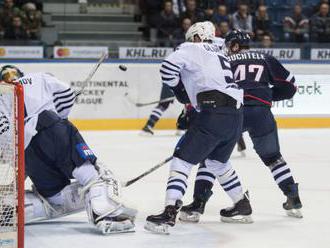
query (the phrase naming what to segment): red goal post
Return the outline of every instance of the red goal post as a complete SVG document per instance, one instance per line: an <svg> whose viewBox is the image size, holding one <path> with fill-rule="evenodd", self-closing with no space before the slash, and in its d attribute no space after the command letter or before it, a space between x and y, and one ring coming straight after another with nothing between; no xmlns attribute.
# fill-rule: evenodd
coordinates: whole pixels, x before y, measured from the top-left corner
<svg viewBox="0 0 330 248"><path fill-rule="evenodd" d="M25 179L24 166L25 166L24 159L24 99L23 86L18 84L8 84L0 82L0 247L13 248L24 248L24 183Z"/></svg>

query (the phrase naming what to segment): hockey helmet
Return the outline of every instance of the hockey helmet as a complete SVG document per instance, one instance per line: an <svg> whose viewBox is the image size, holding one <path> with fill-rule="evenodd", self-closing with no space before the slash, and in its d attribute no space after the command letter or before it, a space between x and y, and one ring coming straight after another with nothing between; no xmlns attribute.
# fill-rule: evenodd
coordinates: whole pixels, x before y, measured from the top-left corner
<svg viewBox="0 0 330 248"><path fill-rule="evenodd" d="M190 42L194 41L194 38L196 34L200 39L202 42L206 40L212 40L214 36L214 34L212 37L213 29L215 34L215 29L213 24L211 23L213 27L207 23L203 22L197 22L190 27L186 33L185 37L187 42L188 41Z"/></svg>
<svg viewBox="0 0 330 248"><path fill-rule="evenodd" d="M241 47L248 47L251 39L249 34L240 30L236 29L233 29L225 38L225 44L227 48L230 52L232 46L235 44L237 44Z"/></svg>
<svg viewBox="0 0 330 248"><path fill-rule="evenodd" d="M1 80L7 83L10 83L24 76L24 74L20 69L15 66L11 65L6 65L2 67L1 66L0 75L0 80Z"/></svg>

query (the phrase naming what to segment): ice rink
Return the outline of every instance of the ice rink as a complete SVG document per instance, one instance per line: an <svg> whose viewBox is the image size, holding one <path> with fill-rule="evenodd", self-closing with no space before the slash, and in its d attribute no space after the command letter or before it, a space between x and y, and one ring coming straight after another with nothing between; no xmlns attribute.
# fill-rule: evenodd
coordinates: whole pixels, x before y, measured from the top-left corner
<svg viewBox="0 0 330 248"><path fill-rule="evenodd" d="M88 224L85 212L52 221L30 225L26 226L25 248L108 248L112 247L121 248L127 247L164 248L172 248L176 247L185 248L209 248L213 247L230 248L326 248L330 247L330 142L330 129L281 129L280 134L281 149L283 156L288 163L296 180L300 185L300 191L303 204L304 219L294 219L286 216L282 208L282 203L285 199L273 180L270 171L259 161L247 137L247 156L242 159L236 151L232 155L232 164L237 171L245 188L249 190L253 209L253 216L255 223L243 225L235 224L227 224L219 222L219 210L232 204L229 199L220 188L218 184L214 187L214 194L206 207L206 213L202 216L200 224L185 224L178 221L176 226L170 230L171 235L158 235L149 233L143 229L144 221L147 215L157 213L163 209L163 205L168 171L168 164L161 168L152 174L123 190L124 196L127 204L138 209L137 227L135 233L103 236L95 232L93 228ZM174 135L174 131L157 131L154 137L140 137L137 131L82 132L84 136L93 150L104 163L109 166L118 177L124 181L136 176L170 156L179 137ZM192 198L193 182L196 170L193 170L187 192L184 198L184 203L190 203Z"/></svg>

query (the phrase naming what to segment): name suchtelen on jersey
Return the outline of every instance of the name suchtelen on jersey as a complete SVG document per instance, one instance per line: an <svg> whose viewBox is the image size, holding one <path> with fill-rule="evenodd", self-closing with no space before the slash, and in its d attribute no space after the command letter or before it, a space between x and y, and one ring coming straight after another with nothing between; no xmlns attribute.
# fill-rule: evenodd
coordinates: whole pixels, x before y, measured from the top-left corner
<svg viewBox="0 0 330 248"><path fill-rule="evenodd" d="M176 51L169 55L162 63L160 71L163 83L168 85L173 88L182 83L193 106L198 110L197 97L197 93L214 90L217 90L230 96L237 101L237 108L243 103L243 91L237 87L237 85L233 80L233 74L229 63L226 56L222 52L219 46L215 44L203 43L194 43L186 42L179 46Z"/></svg>
<svg viewBox="0 0 330 248"><path fill-rule="evenodd" d="M295 80L294 76L287 70L283 66L279 61L272 56L258 52L246 51L229 56L228 58L231 65L235 81L244 91L244 105L264 105L271 106L273 101L278 101L291 98L296 91Z"/></svg>
<svg viewBox="0 0 330 248"><path fill-rule="evenodd" d="M75 100L75 93L66 83L62 82L50 74L46 73L30 73L19 79L18 78L18 83L22 84L24 88L25 116L25 148L28 146L33 136L35 136L37 132L36 129L39 114L46 110L52 111L58 114L59 117L63 119L67 119Z"/></svg>

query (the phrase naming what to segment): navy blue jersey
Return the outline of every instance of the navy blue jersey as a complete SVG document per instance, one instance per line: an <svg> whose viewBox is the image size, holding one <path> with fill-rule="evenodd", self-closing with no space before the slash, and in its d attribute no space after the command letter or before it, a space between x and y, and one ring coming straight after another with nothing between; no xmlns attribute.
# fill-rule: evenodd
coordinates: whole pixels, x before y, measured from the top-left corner
<svg viewBox="0 0 330 248"><path fill-rule="evenodd" d="M246 51L248 52L242 52L229 56L229 61L231 65L235 81L240 87L244 89L244 105L266 105L271 106L271 102L292 98L296 91L296 88L294 84L295 80L294 76L287 70L283 66L279 61L272 56L258 52Z"/></svg>

